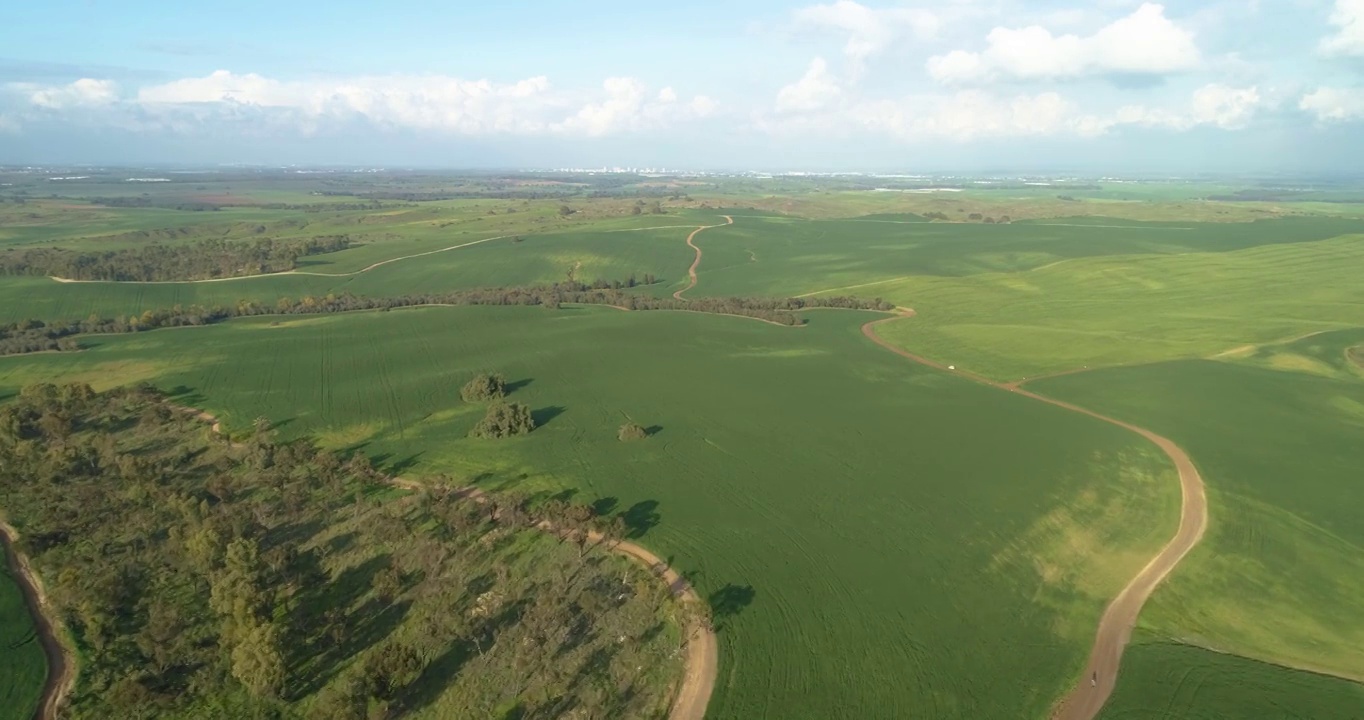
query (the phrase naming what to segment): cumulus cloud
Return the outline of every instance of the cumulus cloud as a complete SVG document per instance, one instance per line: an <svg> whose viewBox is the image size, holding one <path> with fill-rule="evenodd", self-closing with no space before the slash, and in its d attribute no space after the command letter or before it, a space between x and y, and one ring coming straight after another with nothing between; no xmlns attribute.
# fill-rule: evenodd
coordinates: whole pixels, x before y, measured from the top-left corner
<svg viewBox="0 0 1364 720"><path fill-rule="evenodd" d="M843 52L855 69L859 69L868 58L884 50L896 41L904 37L931 38L937 34L944 21L936 12L917 8L896 8L874 9L850 0L838 0L830 4L816 5L797 10L793 15L797 26L833 30L847 37Z"/></svg>
<svg viewBox="0 0 1364 720"><path fill-rule="evenodd" d="M842 93L837 80L829 70L827 63L822 57L816 57L811 62L805 74L797 81L780 89L776 101L777 110L781 112L806 112L818 110L831 104L839 98Z"/></svg>
<svg viewBox="0 0 1364 720"><path fill-rule="evenodd" d="M986 36L986 48L979 52L957 50L929 58L925 66L930 77L942 84L974 84L1006 79L1042 80L1074 78L1093 75L1163 75L1191 69L1200 63L1200 54L1192 33L1167 18L1162 5L1145 3L1129 15L1103 27L1086 37L1070 34L1054 35L1047 29L1036 25L1018 29L996 27Z"/></svg>
<svg viewBox="0 0 1364 720"><path fill-rule="evenodd" d="M10 86L25 96L30 104L39 108L55 110L77 107L108 105L118 100L118 86L113 81L84 78L65 85L46 86L18 83Z"/></svg>
<svg viewBox="0 0 1364 720"><path fill-rule="evenodd" d="M1323 87L1303 96L1299 103L1299 109L1314 115L1319 122L1340 122L1360 119L1364 119L1364 89Z"/></svg>
<svg viewBox="0 0 1364 720"><path fill-rule="evenodd" d="M1336 32L1321 41L1320 47L1323 52L1330 55L1364 56L1364 0L1336 0L1329 22L1337 28Z"/></svg>
<svg viewBox="0 0 1364 720"><path fill-rule="evenodd" d="M654 101L649 101L647 87L637 79L625 77L608 78L602 85L607 95L604 100L586 104L574 114L561 122L551 125L551 129L558 132L596 137L623 132L631 132L663 127L676 120L691 120L707 116L715 110L717 103L705 96L697 96L684 106L678 107L676 93L671 87L660 91Z"/></svg>

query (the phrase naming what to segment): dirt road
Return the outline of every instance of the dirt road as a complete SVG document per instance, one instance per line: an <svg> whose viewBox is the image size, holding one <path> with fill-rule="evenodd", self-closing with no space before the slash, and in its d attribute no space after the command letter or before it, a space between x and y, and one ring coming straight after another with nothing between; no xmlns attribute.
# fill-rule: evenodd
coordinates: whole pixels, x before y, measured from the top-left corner
<svg viewBox="0 0 1364 720"><path fill-rule="evenodd" d="M62 702L72 687L75 677L74 657L61 640L58 628L52 619L51 610L41 583L33 571L29 562L17 549L18 531L6 522L0 520L0 539L10 572L17 582L34 623L37 637L46 656L47 672L39 706L34 715L34 720L56 720Z"/></svg>
<svg viewBox="0 0 1364 720"><path fill-rule="evenodd" d="M1073 689L1057 703L1052 716L1055 720L1090 720L1098 714L1114 688L1122 654L1144 603L1158 585L1202 538L1208 522L1207 505L1203 481L1188 455L1172 441L1151 431L1066 402L1043 396L1024 389L1015 384L1000 383L969 372L953 370L937 362L912 354L881 339L874 330L877 325L912 317L914 311L902 311L895 316L865 323L862 328L864 335L880 346L914 362L1106 422L1138 434L1154 444L1172 460L1178 472L1182 494L1182 507L1179 527L1175 535L1165 546L1119 593L1102 615L1086 668Z"/></svg>
<svg viewBox="0 0 1364 720"><path fill-rule="evenodd" d="M677 291L673 295L674 299L683 300L682 295L695 287L698 281L697 270L702 259L702 250L694 242L695 237L705 230L723 226L721 225L710 225L696 228L686 239L686 244L692 248L695 252L694 260L688 270L689 282L687 287ZM734 223L732 216L724 215L727 226Z"/></svg>

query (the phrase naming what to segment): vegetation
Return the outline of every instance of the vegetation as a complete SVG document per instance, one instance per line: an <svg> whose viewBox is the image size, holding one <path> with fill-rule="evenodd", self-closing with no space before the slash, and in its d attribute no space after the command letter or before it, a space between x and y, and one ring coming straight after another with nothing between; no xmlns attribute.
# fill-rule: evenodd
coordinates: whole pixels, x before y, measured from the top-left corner
<svg viewBox="0 0 1364 720"><path fill-rule="evenodd" d="M475 437L490 439L502 438L527 434L535 429L535 422L529 407L521 403L495 402L488 407L485 417L474 427L471 434Z"/></svg>
<svg viewBox="0 0 1364 720"><path fill-rule="evenodd" d="M679 642L665 589L644 570L607 554L568 547L529 528L546 520L564 529L618 527L598 521L592 509L563 502L510 498L478 503L438 480L425 498L394 496L363 455L339 456L306 442L278 443L262 424L242 446L227 444L148 389L120 389L97 395L85 384L28 386L0 414L0 476L13 522L23 530L24 548L47 580L52 602L71 627L82 656L81 673L69 707L70 717L172 716L388 717L418 713L437 717L494 716L513 708L533 716L658 717L667 704Z"/></svg>
<svg viewBox="0 0 1364 720"><path fill-rule="evenodd" d="M460 392L461 398L467 402L477 402L502 399L506 393L506 383L504 377L500 374L494 374L480 373L463 386Z"/></svg>
<svg viewBox="0 0 1364 720"><path fill-rule="evenodd" d="M0 705L0 717L4 720L31 720L38 705L40 692L46 677L46 658L35 634L35 628L29 616L26 604L15 579L9 576L9 564L0 562L0 650Z"/></svg>
<svg viewBox="0 0 1364 720"><path fill-rule="evenodd" d="M341 235L294 241L267 239L250 242L237 242L218 239L203 240L187 245L166 245L156 244L99 253L63 250L58 248L38 248L0 253L0 274L50 276L80 280L115 281L183 281L268 274L294 270L300 257L336 252L348 248L352 242L348 236Z"/></svg>
<svg viewBox="0 0 1364 720"><path fill-rule="evenodd" d="M623 442L628 442L640 440L647 438L650 435L647 429L635 423L632 422L621 425L617 434L618 439Z"/></svg>
<svg viewBox="0 0 1364 720"><path fill-rule="evenodd" d="M243 319L196 330L103 337L87 351L0 360L0 396L22 381L57 376L102 384L142 378L220 416L230 432L247 432L257 416L272 418L287 437L315 436L325 448L363 447L389 471L481 477L480 486L563 493L624 520L627 533L682 571L714 605L724 667L709 713L717 719L835 717L854 706L903 715L1041 716L1080 669L1105 602L1174 532L1178 487L1164 458L1130 433L1022 398L917 368L864 340L858 327L882 315L866 312L814 313L803 331L698 313L628 313L600 307L569 307L551 314L534 307L459 307L381 313ZM468 437L486 409L458 397L463 382L491 368L518 382L513 398L531 408L537 427L530 436L494 441ZM622 408L668 430L652 439L627 445L617 440ZM855 678L813 696L798 691L833 675Z"/></svg>

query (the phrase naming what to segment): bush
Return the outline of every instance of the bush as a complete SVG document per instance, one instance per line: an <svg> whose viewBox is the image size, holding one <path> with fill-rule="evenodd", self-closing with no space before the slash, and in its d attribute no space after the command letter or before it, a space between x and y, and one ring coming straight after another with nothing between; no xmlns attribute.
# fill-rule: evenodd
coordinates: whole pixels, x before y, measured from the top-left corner
<svg viewBox="0 0 1364 720"><path fill-rule="evenodd" d="M623 442L639 440L644 439L648 437L648 431L643 427L635 423L626 423L620 427L618 434L618 439Z"/></svg>
<svg viewBox="0 0 1364 720"><path fill-rule="evenodd" d="M475 437L491 439L527 434L535 429L535 422L528 406L521 403L505 403L499 402L490 406L484 418L476 425L471 434Z"/></svg>
<svg viewBox="0 0 1364 720"><path fill-rule="evenodd" d="M462 387L460 393L462 398L467 402L476 402L503 398L506 393L506 386L504 377L500 374L488 374L484 373L476 376Z"/></svg>

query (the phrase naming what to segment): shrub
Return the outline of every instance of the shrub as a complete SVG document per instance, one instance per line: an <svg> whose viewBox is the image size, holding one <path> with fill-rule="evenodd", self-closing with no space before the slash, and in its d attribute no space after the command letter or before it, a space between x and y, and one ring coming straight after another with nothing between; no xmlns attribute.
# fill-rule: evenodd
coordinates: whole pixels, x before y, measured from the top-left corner
<svg viewBox="0 0 1364 720"><path fill-rule="evenodd" d="M499 402L489 406L484 418L476 425L471 434L475 437L491 439L527 434L535 429L535 421L528 406L521 403L507 403Z"/></svg>
<svg viewBox="0 0 1364 720"><path fill-rule="evenodd" d="M648 431L643 427L635 423L626 423L620 427L618 434L618 439L623 442L639 440L644 439L648 437Z"/></svg>
<svg viewBox="0 0 1364 720"><path fill-rule="evenodd" d="M500 374L488 374L484 373L476 376L462 387L460 393L462 398L467 402L476 402L503 398L506 393L506 386L504 377Z"/></svg>

